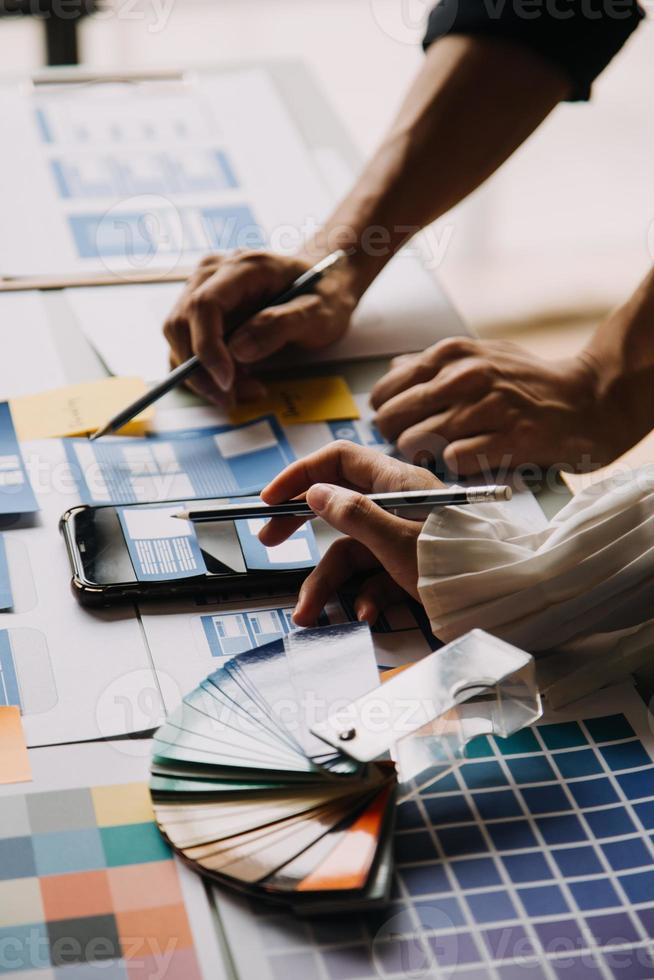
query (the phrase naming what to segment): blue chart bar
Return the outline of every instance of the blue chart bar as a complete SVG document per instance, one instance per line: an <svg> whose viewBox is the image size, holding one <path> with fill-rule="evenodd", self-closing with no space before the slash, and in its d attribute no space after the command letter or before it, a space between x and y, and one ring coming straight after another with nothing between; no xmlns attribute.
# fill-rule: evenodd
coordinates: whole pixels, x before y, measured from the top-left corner
<svg viewBox="0 0 654 980"><path fill-rule="evenodd" d="M0 630L0 706L15 706L22 707L21 702L18 682L8 630Z"/></svg>

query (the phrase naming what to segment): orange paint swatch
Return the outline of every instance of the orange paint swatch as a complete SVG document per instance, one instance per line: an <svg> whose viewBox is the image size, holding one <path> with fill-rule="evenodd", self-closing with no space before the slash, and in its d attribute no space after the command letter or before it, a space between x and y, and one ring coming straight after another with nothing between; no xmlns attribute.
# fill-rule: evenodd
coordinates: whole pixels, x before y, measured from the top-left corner
<svg viewBox="0 0 654 980"><path fill-rule="evenodd" d="M19 706L0 706L0 784L6 784L31 781L32 776L27 747L25 740Z"/></svg>
<svg viewBox="0 0 654 980"><path fill-rule="evenodd" d="M368 806L347 832L346 836L339 843L320 866L299 884L298 892L310 891L360 889L364 887L377 849L387 807L393 787L386 787Z"/></svg>

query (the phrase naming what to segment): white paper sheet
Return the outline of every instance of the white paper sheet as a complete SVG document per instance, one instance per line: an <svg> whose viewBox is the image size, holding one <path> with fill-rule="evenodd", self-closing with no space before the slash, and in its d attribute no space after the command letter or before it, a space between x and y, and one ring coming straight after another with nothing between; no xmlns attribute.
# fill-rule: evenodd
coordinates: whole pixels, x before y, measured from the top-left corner
<svg viewBox="0 0 654 980"><path fill-rule="evenodd" d="M8 530L5 537L14 553L21 555L20 567L13 569L33 599L21 612L0 613L0 628L24 639L20 648L12 644L17 661L15 665L24 709L24 727L29 747L112 736L155 727L161 720L160 680L155 675L134 609L129 605L108 610L91 611L83 608L72 595L70 587L71 571L58 525L62 512L80 502L59 440L23 443L26 465L41 508L35 526ZM35 658L37 648L42 656Z"/></svg>
<svg viewBox="0 0 654 980"><path fill-rule="evenodd" d="M257 247L264 242L297 245L325 218L331 198L268 73L253 69L204 77L195 84L167 82L140 85L116 84L40 89L34 95L16 85L0 88L5 153L0 161L0 204L4 220L0 236L0 274L7 276L43 275L47 276L132 275L192 266L203 253L238 247Z"/></svg>
<svg viewBox="0 0 654 980"><path fill-rule="evenodd" d="M53 341L51 329L42 296L36 291L20 293L0 293L0 400L36 393L64 385L66 381L62 363Z"/></svg>
<svg viewBox="0 0 654 980"><path fill-rule="evenodd" d="M284 363L332 363L372 357L386 357L422 350L446 337L467 333L434 277L423 268L418 259L402 253L387 266L365 295L354 316L350 330L344 338L324 350L293 355L290 362L286 354ZM159 379L169 371L169 347L162 333L162 326L182 292L183 285L176 283L157 283L75 288L67 290L66 297L83 332L112 374L141 376L151 380Z"/></svg>

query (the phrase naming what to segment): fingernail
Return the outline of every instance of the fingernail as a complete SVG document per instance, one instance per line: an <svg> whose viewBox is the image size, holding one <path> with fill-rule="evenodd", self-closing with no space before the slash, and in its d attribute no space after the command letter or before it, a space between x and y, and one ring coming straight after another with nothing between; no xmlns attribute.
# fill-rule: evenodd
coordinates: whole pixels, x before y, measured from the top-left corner
<svg viewBox="0 0 654 980"><path fill-rule="evenodd" d="M307 493L307 501L314 512L320 513L327 508L334 493L334 488L327 484L316 484L311 487Z"/></svg>
<svg viewBox="0 0 654 980"><path fill-rule="evenodd" d="M237 360L248 361L257 360L259 353L259 347L256 341L252 335L246 331L240 331L237 335L230 343L229 347L232 354Z"/></svg>
<svg viewBox="0 0 654 980"><path fill-rule="evenodd" d="M224 392L228 392L232 388L234 379L234 371L231 363L222 362L212 369L212 375L218 385Z"/></svg>

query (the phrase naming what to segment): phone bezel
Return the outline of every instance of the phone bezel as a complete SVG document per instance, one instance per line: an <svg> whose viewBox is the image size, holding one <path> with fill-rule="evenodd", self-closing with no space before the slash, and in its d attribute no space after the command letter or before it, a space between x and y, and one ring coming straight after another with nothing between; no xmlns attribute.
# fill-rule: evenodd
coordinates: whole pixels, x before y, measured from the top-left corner
<svg viewBox="0 0 654 980"><path fill-rule="evenodd" d="M86 577L82 558L78 547L75 526L76 519L81 513L116 508L114 504L101 505L77 505L68 509L60 519L59 528L64 540L72 572L71 587L74 595L81 604L88 606L107 606L147 599L214 598L218 601L232 597L235 592L242 594L270 594L287 595L297 590L311 569L286 569L274 571L257 571L237 572L223 576L213 576L207 575L164 582L142 582L138 581L100 585L91 581Z"/></svg>

